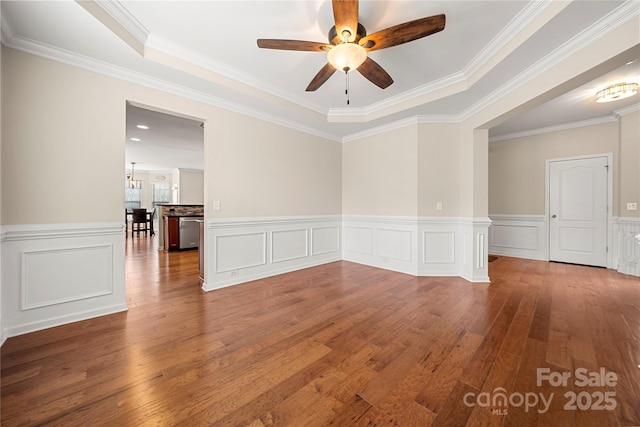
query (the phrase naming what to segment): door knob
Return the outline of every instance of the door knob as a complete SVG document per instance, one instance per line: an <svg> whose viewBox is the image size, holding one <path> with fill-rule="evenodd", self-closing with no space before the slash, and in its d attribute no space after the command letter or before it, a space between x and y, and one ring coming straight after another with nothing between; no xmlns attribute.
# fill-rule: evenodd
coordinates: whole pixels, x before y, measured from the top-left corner
<svg viewBox="0 0 640 427"><path fill-rule="evenodd" d="M552 218L556 218L556 215L554 214L550 217Z"/></svg>

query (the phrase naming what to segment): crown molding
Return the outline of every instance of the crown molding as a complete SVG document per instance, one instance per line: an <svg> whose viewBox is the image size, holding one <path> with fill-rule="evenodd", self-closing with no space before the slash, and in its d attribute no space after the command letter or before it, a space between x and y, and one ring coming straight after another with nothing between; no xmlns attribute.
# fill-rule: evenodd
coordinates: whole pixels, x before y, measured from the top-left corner
<svg viewBox="0 0 640 427"><path fill-rule="evenodd" d="M478 113L520 87L536 78L570 56L586 47L591 43L629 20L637 16L640 10L640 2L627 1L594 24L586 29L534 64L523 72L519 74L491 93L470 107L462 113L462 119L466 120Z"/></svg>
<svg viewBox="0 0 640 427"><path fill-rule="evenodd" d="M404 119L396 121L359 132L348 135L342 138L342 142L345 143L351 142L371 136L372 136L398 129L417 124L419 119L415 116Z"/></svg>
<svg viewBox="0 0 640 427"><path fill-rule="evenodd" d="M417 124L451 123L456 124L461 122L460 116L447 115L429 116L419 115L396 121L383 125L368 129L364 131L351 134L342 138L342 142L346 143L398 129Z"/></svg>
<svg viewBox="0 0 640 427"><path fill-rule="evenodd" d="M207 93L189 88L125 68L46 44L21 37L14 37L3 45L23 52L97 73L103 75L164 92L261 120L274 124L337 142L341 142L341 137L266 113L262 111L216 97Z"/></svg>
<svg viewBox="0 0 640 427"><path fill-rule="evenodd" d="M494 142L519 138L560 131L596 125L606 123L614 122L618 119L611 115L601 117L587 120L568 123L535 129L492 137L489 138L489 142Z"/></svg>
<svg viewBox="0 0 640 427"><path fill-rule="evenodd" d="M462 70L426 84L359 109L333 108L328 111L327 118L329 122L366 122L383 117L391 112L392 113L443 97L451 95L468 89L473 81L477 81L490 70L487 70L479 76L481 69L503 53L510 43L544 11L548 9L553 2L529 2L510 22L507 26L490 41Z"/></svg>
<svg viewBox="0 0 640 427"><path fill-rule="evenodd" d="M637 111L640 111L640 103L636 103L636 104L631 105L618 110L615 110L614 114L615 114L620 117Z"/></svg>
<svg viewBox="0 0 640 427"><path fill-rule="evenodd" d="M469 78L481 70L481 68L506 48L512 40L516 39L518 35L544 11L549 8L552 2L536 1L528 3L500 32L482 49L478 53L463 69L463 74Z"/></svg>
<svg viewBox="0 0 640 427"><path fill-rule="evenodd" d="M124 7L120 1L95 1L95 4L101 8L115 20L120 25L126 30L140 43L144 45L149 37L150 33L139 20ZM83 1L75 0L80 4L88 0L81 0Z"/></svg>
<svg viewBox="0 0 640 427"><path fill-rule="evenodd" d="M448 90L459 91L457 85L463 84L460 90L466 89L466 80L463 72L458 72L426 84L420 86L415 89L395 95L365 107L357 108L332 108L328 110L327 117L328 122L366 122L383 117L387 114L379 114L382 112L393 108L402 104L413 102L417 105L424 102L426 97L432 96L430 100L434 100L442 96L447 96L454 93L440 94L436 92L443 90Z"/></svg>
<svg viewBox="0 0 640 427"><path fill-rule="evenodd" d="M327 114L327 110L298 96L288 96L281 90L271 85L264 85L242 72L206 58L193 51L172 43L154 34L149 34L145 47L145 58L194 75L193 70L186 70L184 66L170 59L174 58L185 64L206 70L206 75L197 75L210 81L230 87L241 85L245 86L252 90L275 97L324 116ZM162 56L154 55L153 51L161 52Z"/></svg>

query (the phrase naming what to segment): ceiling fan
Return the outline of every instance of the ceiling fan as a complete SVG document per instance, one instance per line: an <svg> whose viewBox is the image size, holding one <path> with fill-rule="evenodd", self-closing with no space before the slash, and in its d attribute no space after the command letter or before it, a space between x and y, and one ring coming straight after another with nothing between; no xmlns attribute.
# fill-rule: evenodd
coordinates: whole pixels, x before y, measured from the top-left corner
<svg viewBox="0 0 640 427"><path fill-rule="evenodd" d="M307 41L275 39L258 39L257 43L260 48L287 50L323 52L327 53L328 62L316 75L307 86L306 91L315 91L329 79L337 69L346 72L356 70L374 84L383 89L391 85L394 79L377 63L367 56L367 52L387 48L405 43L442 31L445 27L445 15L441 14L410 21L367 35L365 27L358 22L358 0L332 0L332 5L335 24L330 30L328 35L329 43L323 43Z"/></svg>

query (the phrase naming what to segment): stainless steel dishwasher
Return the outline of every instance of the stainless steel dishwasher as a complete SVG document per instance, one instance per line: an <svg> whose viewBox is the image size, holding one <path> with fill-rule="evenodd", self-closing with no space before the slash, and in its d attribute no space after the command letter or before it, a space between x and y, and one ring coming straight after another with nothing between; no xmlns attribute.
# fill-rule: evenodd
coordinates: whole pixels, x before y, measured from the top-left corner
<svg viewBox="0 0 640 427"><path fill-rule="evenodd" d="M183 249L198 248L198 220L202 220L202 217L179 217L179 249Z"/></svg>

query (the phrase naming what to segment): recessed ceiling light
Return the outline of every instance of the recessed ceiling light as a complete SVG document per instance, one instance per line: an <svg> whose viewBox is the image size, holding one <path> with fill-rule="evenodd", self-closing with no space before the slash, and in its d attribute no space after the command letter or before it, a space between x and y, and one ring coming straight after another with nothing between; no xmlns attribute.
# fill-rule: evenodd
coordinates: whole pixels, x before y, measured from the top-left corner
<svg viewBox="0 0 640 427"><path fill-rule="evenodd" d="M141 124L136 126L137 128L146 130L150 128L147 125L143 125Z"/></svg>
<svg viewBox="0 0 640 427"><path fill-rule="evenodd" d="M142 140L139 138L137 138L133 137L135 138L130 138L130 140L138 142Z"/></svg>

